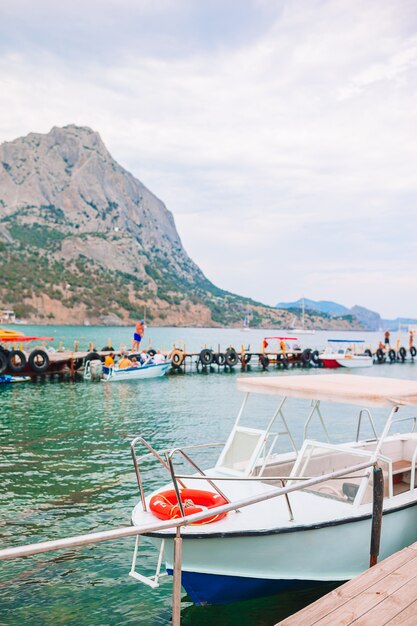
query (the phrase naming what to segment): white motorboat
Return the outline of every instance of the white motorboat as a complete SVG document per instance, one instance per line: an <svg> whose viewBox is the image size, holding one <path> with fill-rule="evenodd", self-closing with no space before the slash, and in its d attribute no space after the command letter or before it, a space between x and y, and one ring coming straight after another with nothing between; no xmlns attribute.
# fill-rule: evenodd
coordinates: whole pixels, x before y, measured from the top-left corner
<svg viewBox="0 0 417 626"><path fill-rule="evenodd" d="M365 340L329 339L329 347L319 354L319 358L325 368L340 368L338 367L353 368L370 367L374 364L372 354L369 349L358 353L357 345L363 346Z"/></svg>
<svg viewBox="0 0 417 626"><path fill-rule="evenodd" d="M133 452L139 440L170 473L172 482L146 497L139 471L140 459L134 457L141 497L132 514L133 525L155 524L155 515L163 520L187 514L188 497L195 494L194 503L210 506L210 516L204 524L182 526L182 585L194 602L202 604L230 602L279 591L309 587L324 581L346 581L369 567L369 555L374 469L364 463L377 463L384 476L383 507L380 558L384 558L417 540L417 492L415 488L417 441L415 409L417 402L417 382L379 377L322 373L314 375L241 378L238 386L247 393L235 423L215 466L203 473L193 459L192 467L200 473L189 476L175 470L173 463L179 455L190 461L190 449L157 452L140 437L131 443ZM166 528L147 534L160 551L157 575L151 578L135 572L136 551L131 575L153 587L157 586L161 562L165 561L168 574L173 572L175 528ZM352 408L356 416L356 439L349 443L330 443L324 413L332 409L332 419L338 421ZM234 502L259 494L270 498L222 515L216 515L215 507L227 501ZM267 414L266 399L255 396L260 402L259 413L249 410L252 394L271 394L280 398L271 415ZM308 438L308 431L315 416L323 428L326 441L322 442ZM379 437L370 409L376 408L379 420L382 414L377 407L385 407L390 410ZM412 431L405 434L391 434L392 427L410 418L413 424ZM297 418L291 419L287 414L292 405L297 415L304 403L307 415L303 430ZM286 495L272 496L283 483L295 486L297 490ZM374 435L369 439L359 439L365 417ZM325 481L303 489L303 480L318 476ZM180 495L183 511L172 497L173 486ZM291 452L277 452L283 441L287 441ZM252 426L244 425L246 411L252 418ZM303 443L298 450L296 441L302 432ZM330 473L338 473L338 479L327 479ZM400 407L406 416L398 418L397 413ZM361 471L350 469L362 464Z"/></svg>
<svg viewBox="0 0 417 626"><path fill-rule="evenodd" d="M125 368L118 368L117 363L116 366L109 367L103 366L102 371L103 375L102 382L129 381L133 381L161 377L165 375L171 366L171 361L169 360L159 363L154 363L150 359L146 364Z"/></svg>

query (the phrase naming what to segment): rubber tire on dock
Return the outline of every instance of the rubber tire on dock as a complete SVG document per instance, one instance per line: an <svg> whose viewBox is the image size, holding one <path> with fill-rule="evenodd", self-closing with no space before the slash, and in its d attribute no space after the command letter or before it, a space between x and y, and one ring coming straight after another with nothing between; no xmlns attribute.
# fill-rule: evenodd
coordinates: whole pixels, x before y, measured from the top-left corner
<svg viewBox="0 0 417 626"><path fill-rule="evenodd" d="M236 351L234 348L230 348L226 351L225 358L226 364L230 367L237 365L239 359Z"/></svg>
<svg viewBox="0 0 417 626"><path fill-rule="evenodd" d="M27 362L26 356L22 351L18 350L11 350L8 356L8 368L14 373L21 373L25 369ZM18 364L14 363L13 360L17 357L18 359Z"/></svg>
<svg viewBox="0 0 417 626"><path fill-rule="evenodd" d="M102 360L102 358L97 352L93 351L93 352L88 353L84 359L84 363L95 360Z"/></svg>
<svg viewBox="0 0 417 626"><path fill-rule="evenodd" d="M156 354L157 353L156 350L151 348L151 349L148 350L147 353L149 356L154 357Z"/></svg>
<svg viewBox="0 0 417 626"><path fill-rule="evenodd" d="M42 374L42 373L46 372L49 367L50 362L48 354L44 350L36 349L30 353L28 361L30 367L32 371L38 374ZM39 365L38 359L41 358L41 362Z"/></svg>
<svg viewBox="0 0 417 626"><path fill-rule="evenodd" d="M214 362L219 366L224 366L226 361L226 358L224 353L220 352L213 355Z"/></svg>
<svg viewBox="0 0 417 626"><path fill-rule="evenodd" d="M403 363L406 357L406 351L405 347L401 346L399 350L399 355L402 361Z"/></svg>
<svg viewBox="0 0 417 626"><path fill-rule="evenodd" d="M83 359L81 358L75 358L77 359L73 359L73 363L72 366L75 371L81 368L83 364ZM72 369L71 368L71 359L67 361L68 368Z"/></svg>
<svg viewBox="0 0 417 626"><path fill-rule="evenodd" d="M314 350L311 355L311 360L313 364L318 365L319 365L320 360L319 356L319 352L318 350Z"/></svg>
<svg viewBox="0 0 417 626"><path fill-rule="evenodd" d="M111 347L107 346L104 346L101 350L101 352L114 352L114 348L110 346Z"/></svg>
<svg viewBox="0 0 417 626"><path fill-rule="evenodd" d="M396 359L396 354L394 349L390 349L388 355L389 358L391 362L394 362Z"/></svg>
<svg viewBox="0 0 417 626"><path fill-rule="evenodd" d="M270 362L268 356L264 355L260 355L259 358L260 365L262 366L263 371L265 371L268 367Z"/></svg>
<svg viewBox="0 0 417 626"><path fill-rule="evenodd" d="M208 366L206 365L211 365L213 361L213 354L211 350L209 349L202 349L200 353L199 358L200 361L203 365Z"/></svg>
<svg viewBox="0 0 417 626"><path fill-rule="evenodd" d="M370 349L365 349L364 354L372 358L373 357L372 353Z"/></svg>
<svg viewBox="0 0 417 626"><path fill-rule="evenodd" d="M312 357L312 353L311 349L308 348L304 350L301 355L301 360L304 366L309 365L310 362Z"/></svg>
<svg viewBox="0 0 417 626"><path fill-rule="evenodd" d="M7 367L7 357L3 351L0 351L0 375L4 373L6 371Z"/></svg>
<svg viewBox="0 0 417 626"><path fill-rule="evenodd" d="M378 363L383 363L385 359L385 355L383 350L382 348L378 348L376 352L376 355Z"/></svg>
<svg viewBox="0 0 417 626"><path fill-rule="evenodd" d="M413 359L416 356L417 352L417 350L415 346L411 346L410 349L410 354Z"/></svg>
<svg viewBox="0 0 417 626"><path fill-rule="evenodd" d="M184 353L179 349L174 349L171 354L171 358L172 364L174 368L179 368L183 362L184 360Z"/></svg>

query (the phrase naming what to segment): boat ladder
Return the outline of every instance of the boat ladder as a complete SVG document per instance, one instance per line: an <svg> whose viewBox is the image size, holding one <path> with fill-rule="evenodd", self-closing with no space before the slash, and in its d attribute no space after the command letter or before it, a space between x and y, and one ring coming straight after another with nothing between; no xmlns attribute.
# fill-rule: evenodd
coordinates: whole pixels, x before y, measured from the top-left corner
<svg viewBox="0 0 417 626"><path fill-rule="evenodd" d="M162 563L165 540L162 540L157 563L155 574L151 576L147 576L136 571L136 565L137 557L140 541L140 535L136 535L136 539L134 552L131 569L128 575L154 589L159 587L159 578L169 575L165 572L161 572L161 567Z"/></svg>

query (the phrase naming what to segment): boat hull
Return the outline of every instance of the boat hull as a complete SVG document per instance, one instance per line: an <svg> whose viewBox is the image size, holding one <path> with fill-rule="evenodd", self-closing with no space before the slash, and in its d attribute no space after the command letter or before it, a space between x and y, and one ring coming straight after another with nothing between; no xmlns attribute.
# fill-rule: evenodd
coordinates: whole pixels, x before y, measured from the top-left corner
<svg viewBox="0 0 417 626"><path fill-rule="evenodd" d="M372 357L364 356L353 355L343 356L338 357L337 355L333 356L326 357L325 355L320 355L320 359L322 362L324 367L333 369L334 368L344 367L345 368L356 368L371 367L373 363Z"/></svg>
<svg viewBox="0 0 417 626"><path fill-rule="evenodd" d="M326 358L320 357L321 362L322 361L324 368L332 369L341 367L340 363L337 360L333 358Z"/></svg>
<svg viewBox="0 0 417 626"><path fill-rule="evenodd" d="M160 364L152 364L118 370L116 369L103 367L103 373L104 375L103 382L134 381L161 377L165 375L171 366L171 361L167 361Z"/></svg>
<svg viewBox="0 0 417 626"><path fill-rule="evenodd" d="M371 533L371 516L357 519L353 518L344 522L324 523L319 527L305 528L260 534L211 537L194 536L190 537L183 536L182 585L196 604L222 604L265 595L281 590L298 589L325 582L345 581L366 570L369 566L370 537ZM409 545L417 540L417 502L400 509L384 513L382 527L380 560ZM164 552L168 573L173 570L173 539L166 537ZM160 548L160 539L153 536L152 541Z"/></svg>
<svg viewBox="0 0 417 626"><path fill-rule="evenodd" d="M361 356L354 356L350 358L344 357L338 361L341 367L350 368L357 368L370 367L373 365L373 361L371 357Z"/></svg>

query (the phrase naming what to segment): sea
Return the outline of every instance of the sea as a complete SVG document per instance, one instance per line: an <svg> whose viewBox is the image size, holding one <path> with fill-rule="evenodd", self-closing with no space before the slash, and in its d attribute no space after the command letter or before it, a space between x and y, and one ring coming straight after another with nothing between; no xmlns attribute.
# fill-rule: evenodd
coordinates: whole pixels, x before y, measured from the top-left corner
<svg viewBox="0 0 417 626"><path fill-rule="evenodd" d="M243 396L237 385L238 377L245 376L264 377L323 373L318 369L280 371L271 366L268 371L261 371L254 362L245 373L239 369L198 371L193 362L186 373L174 373L161 379L103 384L84 381L81 375L71 382L54 378L0 387L0 535L2 548L126 526L131 523L131 511L140 498L128 444L139 433L158 450L193 444L225 441L236 417ZM60 626L147 625L153 626L171 624L172 577L163 577L159 588L153 590L128 577L135 539L129 538L80 548L69 549L0 563L0 624ZM335 587L325 584L319 588L220 606L195 606L184 593L182 599L181 624L191 626L219 625L271 626ZM178 345L196 353L206 347L223 352L230 346L259 351L265 336L291 335L291 331L146 327L144 346L167 351ZM91 345L98 349L110 344L114 349L131 345L133 328L80 326L9 326L26 334L52 337L51 347L72 349L76 340L82 350ZM383 333L347 332L331 331L298 337L302 347L324 347L329 339L348 339L376 349ZM386 363L345 375L390 376L415 380L417 376L417 363ZM331 437L338 441L355 437L355 417L344 407L328 423ZM141 467L146 494L168 481L153 461L145 459ZM154 573L157 556L155 549L145 539L140 548L137 570L148 575ZM291 419L299 442L308 407L297 406ZM193 458L204 467L211 467L216 461L215 449L197 450ZM321 437L320 424L311 424L311 436ZM376 416L377 428L382 426L383 414ZM407 347L408 340L405 333L399 340Z"/></svg>

